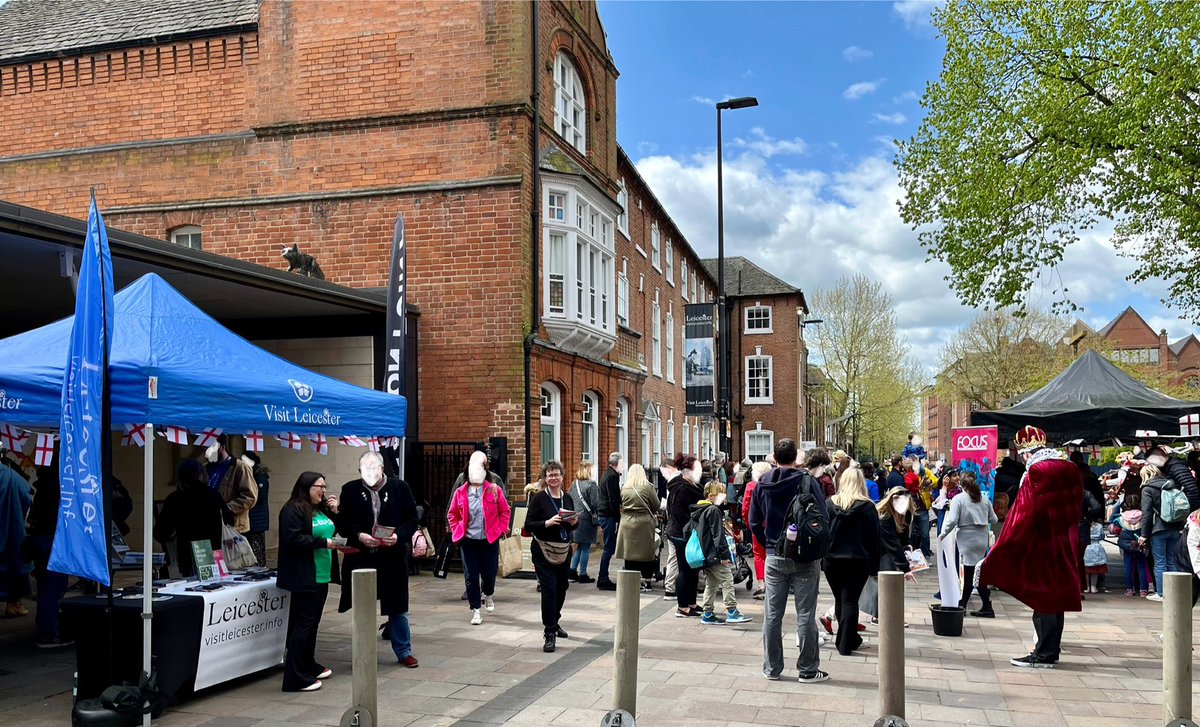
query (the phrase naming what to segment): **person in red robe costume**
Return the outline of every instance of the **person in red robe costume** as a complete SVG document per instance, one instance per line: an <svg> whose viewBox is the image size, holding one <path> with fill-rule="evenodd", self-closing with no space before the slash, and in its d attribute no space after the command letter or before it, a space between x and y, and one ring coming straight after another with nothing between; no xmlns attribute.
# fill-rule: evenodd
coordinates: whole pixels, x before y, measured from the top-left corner
<svg viewBox="0 0 1200 727"><path fill-rule="evenodd" d="M1011 506L1005 526L993 548L977 569L977 583L994 586L1032 608L1037 641L1034 651L1027 656L1011 659L1014 667L1053 668L1059 659L1066 612L1082 611L1079 565L1079 528L1084 492L1080 470L1060 451L1047 447L1046 433L1028 425L1015 435L1014 442L1027 465L1015 503Z"/></svg>

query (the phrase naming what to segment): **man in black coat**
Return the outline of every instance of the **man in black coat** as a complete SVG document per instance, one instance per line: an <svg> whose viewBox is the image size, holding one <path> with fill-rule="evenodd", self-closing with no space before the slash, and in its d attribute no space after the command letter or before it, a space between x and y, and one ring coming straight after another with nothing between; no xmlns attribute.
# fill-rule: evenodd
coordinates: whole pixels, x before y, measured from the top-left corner
<svg viewBox="0 0 1200 727"><path fill-rule="evenodd" d="M363 568L374 568L377 572L377 591L382 614L388 618L388 629L394 652L400 664L409 668L416 668L419 662L412 655L408 611L408 550L418 523L416 506L410 487L401 479L384 477L382 457L376 452L367 452L360 459L360 478L343 485L336 522L338 531L359 552L347 554L344 560L342 586L339 613L349 610L352 604L352 571ZM377 526L394 528L394 533L378 539L373 534Z"/></svg>
<svg viewBox="0 0 1200 727"><path fill-rule="evenodd" d="M608 466L599 483L599 504L597 515L603 534L603 547L596 587L601 590L616 591L616 584L609 578L609 568L615 549L621 506L621 492L620 478L624 470L624 460L620 452L613 452L608 459Z"/></svg>

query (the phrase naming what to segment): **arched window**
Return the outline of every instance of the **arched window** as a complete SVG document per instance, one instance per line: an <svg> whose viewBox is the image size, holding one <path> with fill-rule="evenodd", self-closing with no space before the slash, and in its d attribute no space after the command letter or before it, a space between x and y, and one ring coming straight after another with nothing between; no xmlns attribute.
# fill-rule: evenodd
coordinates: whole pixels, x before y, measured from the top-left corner
<svg viewBox="0 0 1200 727"><path fill-rule="evenodd" d="M629 404L623 399L618 399L616 407L616 451L620 453L628 465L629 461Z"/></svg>
<svg viewBox="0 0 1200 727"><path fill-rule="evenodd" d="M541 387L541 449L542 461L547 462L552 460L561 462L560 456L561 406L561 393L556 385L549 383L544 383Z"/></svg>
<svg viewBox="0 0 1200 727"><path fill-rule="evenodd" d="M581 460L587 462L596 463L598 454L597 420L599 407L596 396L590 392L586 392L583 397L582 426L582 445Z"/></svg>
<svg viewBox="0 0 1200 727"><path fill-rule="evenodd" d="M573 62L564 54L560 52L555 58L555 128L559 135L580 152L586 153L586 104L583 85Z"/></svg>
<svg viewBox="0 0 1200 727"><path fill-rule="evenodd" d="M187 225L176 228L170 232L170 241L175 244L197 250L202 249L202 231L199 226L191 225Z"/></svg>

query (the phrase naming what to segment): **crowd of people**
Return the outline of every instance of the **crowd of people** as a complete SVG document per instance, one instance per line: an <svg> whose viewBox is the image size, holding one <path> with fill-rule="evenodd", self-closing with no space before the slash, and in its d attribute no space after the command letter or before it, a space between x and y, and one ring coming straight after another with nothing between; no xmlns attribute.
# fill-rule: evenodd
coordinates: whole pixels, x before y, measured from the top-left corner
<svg viewBox="0 0 1200 727"><path fill-rule="evenodd" d="M958 607L965 610L976 593L981 604L972 617L993 618L992 585L1032 607L1038 641L1033 653L1011 660L1017 666L1052 667L1058 662L1065 613L1077 609L1085 594L1104 592L1108 559L1102 543L1111 534L1124 558L1125 596L1162 600L1163 572L1192 569L1200 555L1200 451L1181 459L1163 445L1121 456L1118 469L1098 479L1079 452L1068 456L1047 446L1044 433L1029 427L1015 437L1020 457L1005 457L995 472L994 502L973 473L930 460L916 435L889 463L858 462L843 452L816 448L801 453L792 439L781 439L765 462L706 461L685 453L663 460L653 473L612 453L602 473L585 461L569 472L560 462L546 462L526 493L524 526L540 595L544 652L569 636L560 623L571 583L612 591L613 558L640 574L640 591L650 594L660 580L677 617L713 626L751 622L739 607L734 583L750 580L753 598L763 600L763 675L773 681L783 674L783 622L790 598L797 624L798 678L803 684L826 681L818 647L828 639L843 656L866 647L865 622L878 623L878 573L899 570L908 579L933 556L932 545L953 536L962 576ZM330 583L341 583L339 612L351 608L354 570L375 568L384 633L400 665L416 669L408 612L409 545L424 516L405 481L385 475L383 457L368 451L359 460L359 476L333 495L322 473L303 472L278 516L278 586L291 593L283 690L317 690L333 671L316 661L316 641ZM223 524L248 538L260 565L266 565L268 471L251 452L235 459L223 437L206 450L206 462L184 459L177 468L177 486L156 517L154 538L177 544L172 558L183 576L196 573L190 543L199 540L221 548ZM455 483L446 512L447 530L462 565L470 624L480 626L494 610L501 540L511 535L514 511L506 488L482 452L475 452ZM27 521L30 568L4 568L8 617L20 616L21 575L31 571L38 582L38 645L62 645L56 618L68 579L46 569L58 509L55 467L38 470L36 495L11 465L0 464L0 490ZM833 607L816 613L822 578L833 596ZM589 573L593 545L601 550L595 579ZM1200 595L1200 577L1193 576L1194 594Z"/></svg>

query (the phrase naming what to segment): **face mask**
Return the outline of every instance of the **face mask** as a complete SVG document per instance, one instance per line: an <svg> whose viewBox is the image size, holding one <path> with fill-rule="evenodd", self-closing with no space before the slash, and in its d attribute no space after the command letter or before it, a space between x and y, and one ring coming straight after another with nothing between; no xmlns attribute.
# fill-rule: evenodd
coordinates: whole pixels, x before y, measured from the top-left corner
<svg viewBox="0 0 1200 727"><path fill-rule="evenodd" d="M663 468L660 468L659 471L664 480L669 481L671 480L673 475L667 470Z"/></svg>
<svg viewBox="0 0 1200 727"><path fill-rule="evenodd" d="M893 502L893 507L896 512L902 515L907 512L910 504L910 497L906 495L895 498Z"/></svg>
<svg viewBox="0 0 1200 727"><path fill-rule="evenodd" d="M702 468L698 463L691 471L692 475L692 481L697 483L701 480L702 474Z"/></svg>
<svg viewBox="0 0 1200 727"><path fill-rule="evenodd" d="M726 501L726 495L719 495L712 501L715 505L719 506L723 505Z"/></svg>
<svg viewBox="0 0 1200 727"><path fill-rule="evenodd" d="M914 473L919 473L920 471L920 467L921 467L919 462L916 462L912 463L911 468Z"/></svg>
<svg viewBox="0 0 1200 727"><path fill-rule="evenodd" d="M620 474L625 474L625 464L624 460L620 460L614 468L614 471Z"/></svg>
<svg viewBox="0 0 1200 727"><path fill-rule="evenodd" d="M382 477L382 467L376 464L360 466L359 472L363 482L369 485L376 485Z"/></svg>
<svg viewBox="0 0 1200 727"><path fill-rule="evenodd" d="M213 463L217 462L219 455L220 448L219 444L215 443L206 448L205 455L208 462Z"/></svg>

